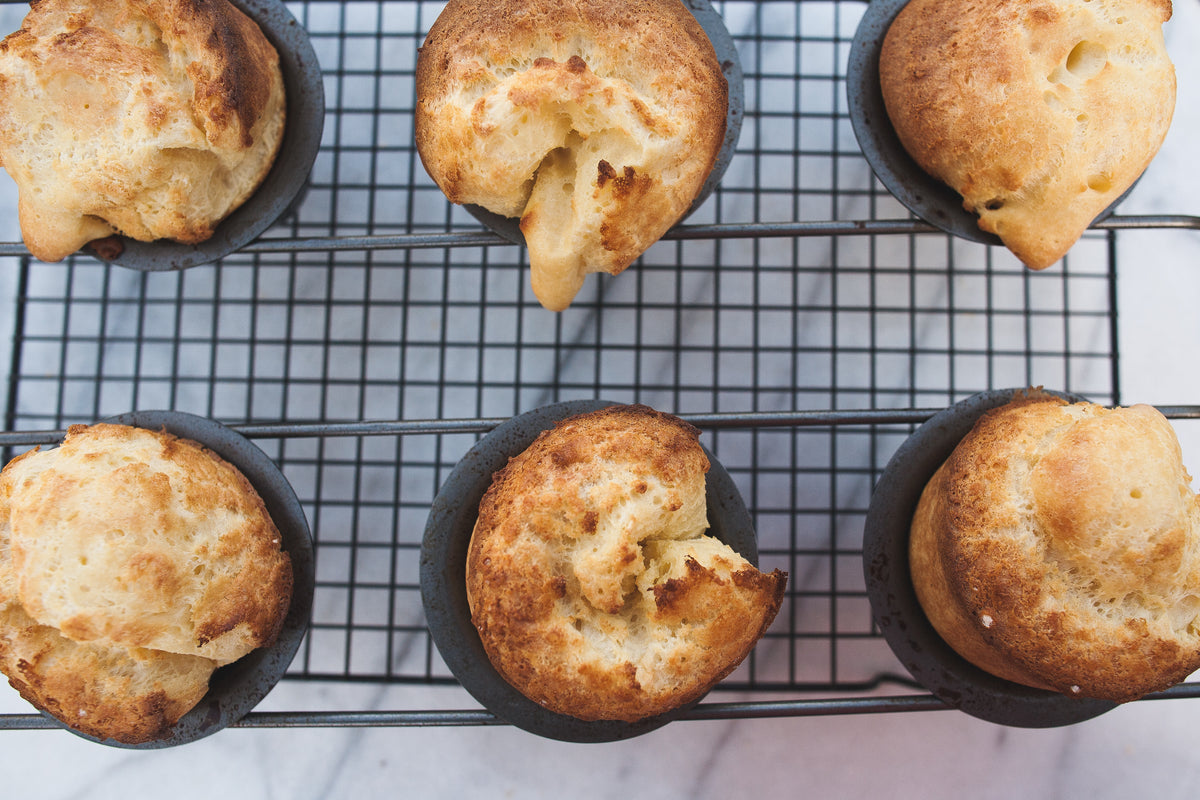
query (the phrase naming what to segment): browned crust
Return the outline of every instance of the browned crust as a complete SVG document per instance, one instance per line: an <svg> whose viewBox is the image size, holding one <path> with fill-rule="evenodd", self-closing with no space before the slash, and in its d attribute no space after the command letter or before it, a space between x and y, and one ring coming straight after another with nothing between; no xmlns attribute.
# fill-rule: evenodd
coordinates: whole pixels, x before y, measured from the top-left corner
<svg viewBox="0 0 1200 800"><path fill-rule="evenodd" d="M103 4L73 0L37 0L19 30L0 42L0 155L20 191L20 222L26 245L39 260L58 261L88 242L117 233L141 241L168 239L194 245L210 238L219 222L248 199L270 171L282 141L287 101L277 52L256 23L226 0L109 0Z"/></svg>
<svg viewBox="0 0 1200 800"><path fill-rule="evenodd" d="M641 593L632 587L603 609L583 601L577 569L597 527L607 525L614 510L654 489L647 484L683 487L710 466L692 425L642 406L617 406L562 421L498 471L482 502L467 558L467 591L475 624L493 666L516 689L550 710L587 720L610 719L633 721L659 714L698 698L740 664L773 620L782 602L787 575L777 570L766 575L745 562L735 563L722 554L703 565L697 557L685 557L682 571ZM639 563L644 556L633 545L611 555L612 563ZM639 650L659 647L655 670L646 671ZM688 500L672 501L674 488L664 494L667 513L681 509ZM682 630L687 646L664 643ZM578 625L595 632L595 639L580 638ZM641 625L651 644L631 633ZM577 550L563 542L575 538L582 542ZM605 489L610 480L622 485Z"/></svg>
<svg viewBox="0 0 1200 800"><path fill-rule="evenodd" d="M494 3L451 0L433 25L421 49L416 70L415 142L424 167L452 203L479 205L501 216L518 218L529 248L534 292L548 309L563 310L574 296L588 272L621 273L688 211L715 165L725 134L729 89L714 50L703 29L680 0L554 2L550 0L504 0Z"/></svg>
<svg viewBox="0 0 1200 800"><path fill-rule="evenodd" d="M163 32L163 46L187 59L187 73L194 83L192 105L213 145L232 149L249 149L253 142L252 130L267 109L272 93L280 90L277 74L279 55L255 22L226 0L123 0L130 11L144 16ZM85 75L97 70L113 69L132 73L153 69L148 55L126 44L93 22L90 4L64 0L34 0L22 28L0 41L0 53L27 51L45 37L46 53L34 56L52 69L69 69ZM55 33L42 28L42 19L69 13L68 28Z"/></svg>
<svg viewBox="0 0 1200 800"><path fill-rule="evenodd" d="M1200 603L1200 508L1189 486L1169 424L1146 406L1111 411L1089 404L1073 404L1043 395L1018 399L983 416L926 486L913 519L910 546L912 577L921 604L938 633L962 656L988 672L1016 682L1069 694L1125 702L1177 683L1200 666L1200 634L1195 616Z"/></svg>
<svg viewBox="0 0 1200 800"><path fill-rule="evenodd" d="M9 498L13 566L23 607L39 622L52 625L72 639L169 650L208 657L224 664L257 647L273 644L284 623L293 588L292 566L261 497L241 472L199 443L169 434L120 425L71 426L61 446L38 457L54 459L28 482L14 476L15 459L0 475L0 482ZM95 587L92 591L121 598L117 611L76 592L41 571L76 555L70 547L96 547L88 542L111 542L115 560L82 568L91 579L115 581L108 587ZM163 612L187 607L190 638L179 639L171 623L162 622ZM66 606L58 598L64 590L71 593Z"/></svg>
<svg viewBox="0 0 1200 800"><path fill-rule="evenodd" d="M39 624L25 612L18 599L11 555L10 506L11 482L3 479L0 483L0 670L24 699L73 728L91 736L134 745L166 737L177 722L203 698L216 663L207 659L135 648L115 647L75 642L52 627ZM35 450L10 462L18 463Z"/></svg>
<svg viewBox="0 0 1200 800"><path fill-rule="evenodd" d="M248 641L252 647L269 646L275 642L283 626L292 597L293 575L290 557L282 549L282 537L256 489L237 468L198 442L158 432L162 447L162 458L182 465L195 474L211 468L211 481L208 485L194 484L186 503L197 510L207 504L228 508L238 508L247 521L244 527L223 537L215 555L220 558L241 561L244 565L237 573L218 576L210 583L204 599L204 613L198 615L194 624L197 642L203 645L237 629L249 632Z"/></svg>
<svg viewBox="0 0 1200 800"><path fill-rule="evenodd" d="M677 0L556 2L552 0L501 0L491 3L451 0L432 26L420 50L415 79L417 102L414 130L418 152L428 171L453 203L473 202L460 190L454 141L473 135L471 131L453 131L437 126L436 110L453 91L491 86L497 78L482 66L485 62L511 68L555 69L560 63L568 74L579 75L590 71L602 77L617 76L634 84L642 93L658 98L662 106L680 105L680 112L709 122L696 132L701 138L686 143L695 158L709 161L702 174L707 176L723 141L728 89L710 41L693 15ZM644 108L646 122L653 126L661 123ZM582 58L581 48L587 47L587 58Z"/></svg>
<svg viewBox="0 0 1200 800"><path fill-rule="evenodd" d="M162 30L198 57L188 65L187 71L194 83L193 106L204 121L209 140L224 147L249 149L254 143L253 129L267 109L272 93L279 91L277 75L278 54L256 23L230 3L211 0L144 0L139 6Z"/></svg>
<svg viewBox="0 0 1200 800"><path fill-rule="evenodd" d="M8 677L10 685L27 701L78 731L102 739L111 739L126 744L139 744L168 737L174 725L203 698L216 663L202 658L138 649L113 648L74 642L50 627L38 625L15 605L0 609L0 670Z"/></svg>
<svg viewBox="0 0 1200 800"><path fill-rule="evenodd" d="M1064 255L1093 220L1137 180L1159 148L1170 124L1175 98L1175 76L1163 43L1161 27L1171 16L1171 0L1017 0L972 0L950 3L939 0L911 0L895 19L882 42L879 78L888 115L903 146L923 169L962 195L964 209L979 216L979 228L998 236L1030 268L1046 268ZM1107 57L1102 72L1073 74L1066 68L1075 47L1094 43Z"/></svg>

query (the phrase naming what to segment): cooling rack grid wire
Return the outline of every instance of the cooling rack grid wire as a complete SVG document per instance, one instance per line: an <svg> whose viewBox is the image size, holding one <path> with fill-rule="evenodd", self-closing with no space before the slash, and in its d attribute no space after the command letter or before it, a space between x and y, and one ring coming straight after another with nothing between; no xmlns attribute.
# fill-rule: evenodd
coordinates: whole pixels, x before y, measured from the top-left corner
<svg viewBox="0 0 1200 800"><path fill-rule="evenodd" d="M55 266L30 260L16 243L0 249L17 280L3 440L6 459L74 424L137 409L175 409L218 419L252 437L281 467L302 502L316 545L317 588L310 632L285 681L456 685L425 628L418 583L418 552L431 500L462 454L495 424L538 406L574 398L640 402L691 419L742 491L758 531L762 566L792 575L784 608L757 650L691 717L859 713L944 707L909 682L872 622L862 575L862 530L871 491L891 453L932 411L987 388L1039 385L1119 403L1115 239L1123 227L1196 226L1195 219L1115 217L1089 231L1058 267L1034 274L1001 249L953 239L912 218L874 178L856 143L847 112L844 71L863 2L714 2L736 42L745 78L745 113L739 142L723 182L704 206L621 276L593 276L569 310L557 315L542 309L528 288L526 255L447 202L421 166L412 138L413 77L418 47L441 5L423 2L313 2L287 4L308 32L323 69L327 111L323 141L302 203L256 242L217 263L176 272L137 272L77 256ZM461 694L462 711L423 710L314 712L301 708L251 714L242 725L486 724L497 721ZM0 728L48 726L35 715L7 715ZM1196 416L1194 407L1178 407L1172 416Z"/></svg>

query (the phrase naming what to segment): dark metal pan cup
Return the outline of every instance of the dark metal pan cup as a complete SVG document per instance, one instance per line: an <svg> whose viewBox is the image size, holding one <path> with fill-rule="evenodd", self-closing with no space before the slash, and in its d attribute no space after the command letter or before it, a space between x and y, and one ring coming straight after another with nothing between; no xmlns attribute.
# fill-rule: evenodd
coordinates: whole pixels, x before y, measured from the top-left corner
<svg viewBox="0 0 1200 800"><path fill-rule="evenodd" d="M121 236L104 240L106 247L85 246L83 251L109 263L142 271L171 271L211 263L235 252L251 242L297 206L301 200L321 141L325 113L324 90L321 69L309 37L281 0L229 0L256 22L279 54L286 93L286 123L281 145L271 169L253 195L220 223L211 238L194 246L163 239L144 243Z"/></svg>
<svg viewBox="0 0 1200 800"><path fill-rule="evenodd" d="M1076 698L1007 681L987 673L961 657L937 633L923 611L914 590L909 563L910 523L926 483L985 412L1008 403L1019 390L1009 389L978 393L934 415L910 436L889 461L872 496L865 525L863 563L866 586L874 623L902 664L917 682L949 705L978 718L1002 725L1033 728L1064 726L1092 718L1116 707L1111 701ZM1074 403L1084 398L1049 391Z"/></svg>
<svg viewBox="0 0 1200 800"><path fill-rule="evenodd" d="M228 427L210 419L176 411L134 411L101 421L168 433L200 443L237 468L258 492L281 535L281 544L291 561L293 576L293 594L285 622L275 642L214 671L207 692L200 702L179 720L166 738L133 745L95 737L70 728L49 714L42 714L81 738L115 747L129 749L161 749L190 743L213 734L241 720L271 691L288 669L308 629L315 586L313 549L308 524L296 494L273 461L254 444Z"/></svg>
<svg viewBox="0 0 1200 800"><path fill-rule="evenodd" d="M964 208L961 195L923 170L911 157L898 138L885 107L879 77L880 53L884 39L894 19L907 4L908 0L871 0L861 20L851 46L847 67L847 97L850 120L861 151L875 175L888 191L918 218L947 233L972 241L989 245L1004 246L1000 238L979 228L976 216ZM1097 221L1108 218L1128 194L1128 190L1097 217Z"/></svg>
<svg viewBox="0 0 1200 800"><path fill-rule="evenodd" d="M466 594L466 565L467 551L481 499L491 483L493 474L507 464L509 458L525 450L543 430L566 418L617 404L587 399L551 405L520 415L494 429L465 454L440 490L431 508L422 546L420 564L420 582L427 623L440 654L461 685L490 712L506 722L543 737L571 742L590 743L628 739L654 730L679 717L695 703L638 722L586 721L547 710L512 687L493 667L472 622ZM729 545L750 562L757 565L757 546L752 520L731 477L707 450L711 466L706 478L709 533Z"/></svg>

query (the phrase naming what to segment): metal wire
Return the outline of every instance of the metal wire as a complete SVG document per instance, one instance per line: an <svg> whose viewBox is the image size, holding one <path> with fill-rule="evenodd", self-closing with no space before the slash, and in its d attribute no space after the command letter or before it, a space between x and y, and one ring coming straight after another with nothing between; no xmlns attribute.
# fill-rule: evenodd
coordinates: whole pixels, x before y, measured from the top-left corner
<svg viewBox="0 0 1200 800"><path fill-rule="evenodd" d="M861 572L862 524L872 488L891 453L932 412L978 390L1043 384L1109 404L1119 403L1114 237L1128 227L1200 227L1195 217L1112 217L1085 236L1057 269L1033 274L1002 250L953 239L911 218L875 180L856 146L844 108L845 62L862 2L763 3L733 0L717 4L738 46L746 78L743 132L725 180L703 207L620 277L597 276L562 315L543 311L528 289L526 254L445 201L421 167L411 138L415 53L438 8L419 2L289 3L312 38L326 77L326 135L303 204L258 241L216 264L173 273L136 273L75 256L59 266L32 262L19 244L0 246L19 272L11 373L1 445L8 449L55 441L66 426L136 409L169 408L220 419L258 441L293 484L313 529L318 584L310 634L288 678L444 686L454 683L426 631L416 578L419 547L430 503L449 472L480 435L513 415L552 402L582 398L644 403L691 419L739 486L756 523L763 568L784 568L792 577L785 607L757 651L720 689L772 693L789 699L701 707L698 716L858 713L942 707L924 695L878 699L862 694L901 669L871 623ZM314 713L252 714L243 725L489 724L486 712ZM35 715L0 718L0 727L42 727ZM1196 407L1177 406L1170 413L1195 419Z"/></svg>

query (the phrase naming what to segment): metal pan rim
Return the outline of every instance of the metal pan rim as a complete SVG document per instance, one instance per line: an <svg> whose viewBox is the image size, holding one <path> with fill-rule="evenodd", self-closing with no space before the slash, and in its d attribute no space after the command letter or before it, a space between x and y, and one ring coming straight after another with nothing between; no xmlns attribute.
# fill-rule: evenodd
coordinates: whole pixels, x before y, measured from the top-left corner
<svg viewBox="0 0 1200 800"><path fill-rule="evenodd" d="M285 622L276 641L269 647L256 649L239 660L219 668L210 679L209 689L201 701L178 721L166 738L133 744L98 738L74 729L43 710L40 714L80 738L121 749L156 750L187 744L209 736L235 723L251 711L285 675L308 631L315 588L314 553L310 530L302 507L291 486L277 466L261 449L237 432L214 420L185 412L162 410L139 410L104 418L99 421L165 432L200 443L239 469L259 494L281 535L282 545L292 562L293 592Z"/></svg>
<svg viewBox="0 0 1200 800"><path fill-rule="evenodd" d="M977 393L935 414L906 439L889 461L871 497L864 529L863 570L873 621L898 659L915 680L945 703L981 720L1016 727L1039 728L1069 725L1092 718L1115 708L1115 702L1071 697L1006 681L977 668L952 650L930 624L917 599L909 571L908 550L910 521L925 485L981 415L1004 404L1026 389L1001 389ZM1039 390L1074 402L1086 399L1070 393Z"/></svg>
<svg viewBox="0 0 1200 800"><path fill-rule="evenodd" d="M493 473L506 464L509 457L523 451L541 431L570 416L623 404L601 400L575 400L544 406L519 415L491 431L464 455L439 491L432 505L422 544L420 562L421 593L430 633L445 663L464 689L489 711L502 720L537 735L568 742L591 743L624 740L655 730L680 716L699 701L638 722L602 721L589 722L547 710L526 697L505 681L490 663L472 621L466 598L465 569L466 553L480 500L491 483ZM731 477L706 448L711 464L706 483L709 511L710 533L724 540L756 566L758 561L757 543L751 518Z"/></svg>
<svg viewBox="0 0 1200 800"><path fill-rule="evenodd" d="M278 52L287 96L287 114L282 142L271 169L252 195L218 224L212 237L193 246L166 239L144 242L118 235L123 250L116 256L107 260L88 245L80 251L107 263L135 270L148 272L181 270L214 262L236 252L257 238L302 201L319 148L324 126L325 103L322 71L308 34L281 0L229 0L232 4L256 22Z"/></svg>
<svg viewBox="0 0 1200 800"><path fill-rule="evenodd" d="M962 197L947 185L925 172L911 157L898 138L885 108L879 81L880 50L890 25L910 0L870 0L852 41L847 65L846 86L848 109L851 125L862 153L874 175L893 196L915 216L944 232L969 241L1003 247L1001 238L979 228L976 216L964 209ZM1132 190L1133 185L1094 219L1093 224L1111 216Z"/></svg>

